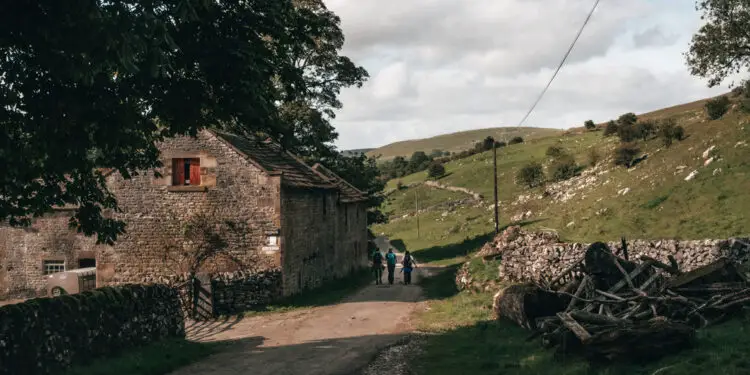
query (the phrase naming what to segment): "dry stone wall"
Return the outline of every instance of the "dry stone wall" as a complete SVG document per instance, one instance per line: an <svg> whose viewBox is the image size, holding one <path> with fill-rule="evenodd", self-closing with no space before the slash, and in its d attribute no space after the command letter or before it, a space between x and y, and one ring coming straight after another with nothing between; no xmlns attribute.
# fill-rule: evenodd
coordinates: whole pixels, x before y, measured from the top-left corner
<svg viewBox="0 0 750 375"><path fill-rule="evenodd" d="M214 311L215 315L230 315L249 310L281 298L283 294L282 285L282 275L280 269L253 273L238 272L232 273L220 273L212 276L211 283Z"/></svg>
<svg viewBox="0 0 750 375"><path fill-rule="evenodd" d="M22 303L0 307L0 375L13 375L60 374L66 368L76 364L83 364L95 358L109 356L131 348L168 338L185 338L184 320L177 294L174 289L163 285L140 286L136 285L125 285L118 287L109 287L83 293L52 298L35 299Z"/></svg>
<svg viewBox="0 0 750 375"><path fill-rule="evenodd" d="M497 277L502 281L516 282L535 281L543 277L550 277L560 273L582 258L589 244L585 243L561 243L557 234L550 232L528 232L517 226L509 228L483 247L477 256L488 258L501 258ZM743 261L750 256L750 239L719 239L685 241L671 240L633 240L627 242L629 258L634 259L646 255L667 263L669 254L674 256L682 271L689 271L708 264L724 256ZM616 253L620 248L620 242L612 242L607 245Z"/></svg>

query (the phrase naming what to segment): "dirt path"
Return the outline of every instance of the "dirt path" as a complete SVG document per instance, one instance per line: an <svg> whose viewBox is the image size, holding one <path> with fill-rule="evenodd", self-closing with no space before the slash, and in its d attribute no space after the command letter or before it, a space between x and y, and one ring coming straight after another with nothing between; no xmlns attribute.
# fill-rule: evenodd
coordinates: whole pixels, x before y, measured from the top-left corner
<svg viewBox="0 0 750 375"><path fill-rule="evenodd" d="M223 341L234 340L226 349L202 361L176 371L172 375L184 375L285 374L356 374L375 357L379 351L395 343L411 330L408 319L422 297L421 288L415 284L407 286L400 284L403 274L397 268L395 285L370 285L339 304L286 313L248 318L241 320L190 326L189 338L202 341ZM430 269L419 269L422 275L429 273ZM413 280L418 283L419 273Z"/></svg>

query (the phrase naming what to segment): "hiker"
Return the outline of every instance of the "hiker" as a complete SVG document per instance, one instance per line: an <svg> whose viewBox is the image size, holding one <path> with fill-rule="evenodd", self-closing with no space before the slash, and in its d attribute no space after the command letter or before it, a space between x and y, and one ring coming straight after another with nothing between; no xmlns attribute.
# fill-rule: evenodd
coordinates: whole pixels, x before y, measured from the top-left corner
<svg viewBox="0 0 750 375"><path fill-rule="evenodd" d="M403 267L402 271L404 272L404 284L407 285L411 284L411 279L413 268L416 267L416 263L411 255L409 251L406 251L402 263Z"/></svg>
<svg viewBox="0 0 750 375"><path fill-rule="evenodd" d="M389 284L393 285L394 283L394 277L397 258L392 249L389 249L388 253L386 255L387 266L388 272L388 280Z"/></svg>
<svg viewBox="0 0 750 375"><path fill-rule="evenodd" d="M376 285L382 284L383 257L379 249L375 249L371 257L372 259L372 270L374 274Z"/></svg>

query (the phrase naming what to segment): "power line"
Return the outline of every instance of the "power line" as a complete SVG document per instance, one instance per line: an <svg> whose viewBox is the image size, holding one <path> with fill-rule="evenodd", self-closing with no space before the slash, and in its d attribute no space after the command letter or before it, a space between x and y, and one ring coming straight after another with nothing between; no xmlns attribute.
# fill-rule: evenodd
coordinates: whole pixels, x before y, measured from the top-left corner
<svg viewBox="0 0 750 375"><path fill-rule="evenodd" d="M537 98L529 110L519 123L518 127L522 126L523 124L535 108L547 91L563 66L590 19L598 5L601 0L596 0L592 8L580 29L579 30L575 38L569 47L563 58L549 81L546 86Z"/></svg>

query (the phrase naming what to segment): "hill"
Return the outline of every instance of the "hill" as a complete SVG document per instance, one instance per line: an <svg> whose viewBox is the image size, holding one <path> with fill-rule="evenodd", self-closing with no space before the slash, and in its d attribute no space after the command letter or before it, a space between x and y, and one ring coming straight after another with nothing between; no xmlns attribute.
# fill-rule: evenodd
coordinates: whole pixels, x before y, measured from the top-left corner
<svg viewBox="0 0 750 375"><path fill-rule="evenodd" d="M433 150L438 150L454 152L459 152L472 147L477 142L489 136L491 136L498 140L508 140L516 136L520 136L528 140L562 134L562 130L556 129L525 127L502 127L500 128L490 128L465 131L441 135L429 138L403 141L393 143L368 151L366 155L374 157L380 155L382 160L388 160L398 156L410 157L415 151L423 151L429 154Z"/></svg>
<svg viewBox="0 0 750 375"><path fill-rule="evenodd" d="M638 118L659 119L672 118L685 129L687 138L666 148L658 137L637 143L646 159L630 169L613 165L612 151L619 145L618 137L604 137L601 131L574 131L532 139L526 143L503 148L498 150L498 170L501 225L522 221L532 227L556 230L563 239L587 242L599 240L616 240L623 235L629 238L679 238L683 239L716 238L750 234L750 148L750 116L735 107L721 119L712 121L706 118L702 100L641 115ZM402 240L410 250L428 250L450 254L461 243L477 244L493 231L493 172L491 151L445 164L447 175L438 181L442 185L467 188L485 196L482 201L466 201L467 196L422 185L403 188L390 195L385 207L392 220L387 224L375 226L374 231ZM551 162L545 152L552 145L563 147L584 168L580 175L564 182L549 182L543 187L529 189L516 184L513 179L520 168L532 161L542 162L547 168ZM426 181L426 174L422 172L389 182L389 188ZM588 163L592 151L602 156L602 160L593 167ZM421 202L419 216L419 235L414 209L417 198ZM694 178L685 180L694 171ZM446 260L442 255L434 258Z"/></svg>

